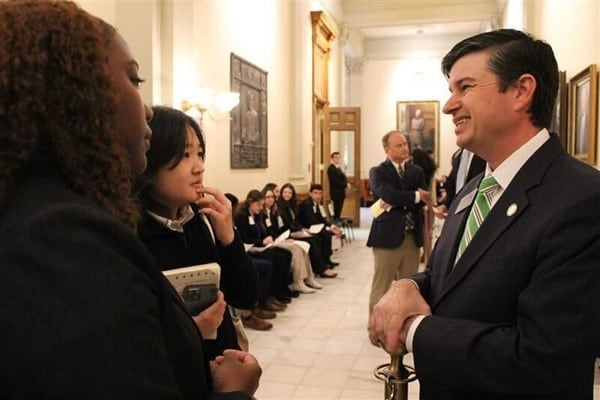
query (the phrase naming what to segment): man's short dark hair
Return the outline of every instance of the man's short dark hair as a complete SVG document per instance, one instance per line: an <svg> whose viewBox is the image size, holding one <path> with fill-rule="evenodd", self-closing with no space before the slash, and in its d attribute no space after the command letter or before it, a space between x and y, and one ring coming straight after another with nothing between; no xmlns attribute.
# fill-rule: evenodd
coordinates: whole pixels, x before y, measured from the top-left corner
<svg viewBox="0 0 600 400"><path fill-rule="evenodd" d="M558 88L558 68L556 59L550 45L526 33L512 29L502 29L475 35L459 42L445 55L442 61L442 71L447 78L453 66L459 59L468 54L481 51L489 51L488 69L500 79L500 91L505 92L521 75L528 73L534 76L537 83L532 104L529 110L531 121L535 126L549 128L551 124L553 110Z"/></svg>
<svg viewBox="0 0 600 400"><path fill-rule="evenodd" d="M339 151L336 151L332 152L330 157L332 158L337 155L340 155L340 152Z"/></svg>
<svg viewBox="0 0 600 400"><path fill-rule="evenodd" d="M322 184L318 183L313 183L310 185L310 189L309 191L311 192L315 190L318 190L323 191L323 188Z"/></svg>

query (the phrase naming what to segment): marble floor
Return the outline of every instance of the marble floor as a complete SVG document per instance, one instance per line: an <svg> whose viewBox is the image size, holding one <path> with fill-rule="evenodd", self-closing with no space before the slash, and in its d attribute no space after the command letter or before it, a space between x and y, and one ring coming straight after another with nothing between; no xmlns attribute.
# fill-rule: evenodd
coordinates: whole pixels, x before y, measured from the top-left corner
<svg viewBox="0 0 600 400"><path fill-rule="evenodd" d="M377 366L389 362L390 358L384 351L371 345L367 336L368 299L372 273L372 254L365 244L369 223L367 209L363 209L361 215L361 229L354 228L355 240L345 244L333 254L335 259L341 262L336 271L340 275L335 279L319 279L325 287L313 294L304 294L290 304L286 311L278 314L272 330L263 332L247 329L251 352L258 358L263 370L260 387L256 393L257 400L313 399L326 400L342 399L346 400L384 399L384 385L373 376L373 369ZM418 400L418 381L408 384L408 400ZM597 369L594 400L600 400L600 377ZM404 359L405 364L412 365L412 360L408 354Z"/></svg>

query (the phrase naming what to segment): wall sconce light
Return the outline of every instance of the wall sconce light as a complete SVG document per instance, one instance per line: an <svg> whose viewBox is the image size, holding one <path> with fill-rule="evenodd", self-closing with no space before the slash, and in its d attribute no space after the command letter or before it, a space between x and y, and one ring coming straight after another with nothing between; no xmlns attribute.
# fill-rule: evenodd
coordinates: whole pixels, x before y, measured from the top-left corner
<svg viewBox="0 0 600 400"><path fill-rule="evenodd" d="M181 109L189 115L199 113L199 119L202 124L204 114L207 113L211 119L218 122L223 120L230 119L230 111L239 104L240 98L240 94L236 92L219 92L215 93L213 89L207 88L200 88L195 90L190 100L183 100L181 104Z"/></svg>

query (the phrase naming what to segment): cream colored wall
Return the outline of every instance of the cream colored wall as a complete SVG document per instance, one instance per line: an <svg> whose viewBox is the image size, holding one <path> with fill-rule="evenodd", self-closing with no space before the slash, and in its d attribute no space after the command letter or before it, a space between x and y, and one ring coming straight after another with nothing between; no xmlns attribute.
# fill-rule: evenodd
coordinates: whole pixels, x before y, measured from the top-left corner
<svg viewBox="0 0 600 400"><path fill-rule="evenodd" d="M229 124L205 118L208 146L206 183L243 196L249 189L261 187L267 181L283 182L290 181L304 191L310 179L309 165L312 148L312 83L310 10L326 10L335 20L340 21L339 0L300 0L291 2L275 0L117 1L84 0L79 3L89 11L116 25L128 42L140 62L142 75L151 79L142 89L143 98L150 103L155 102L177 106L189 86L209 86L219 90L229 90L229 53L234 52L268 72L269 104L269 167L265 169L233 170L229 169ZM439 71L440 49L448 49L458 40L452 39L445 43L426 44L423 48L435 49L439 54L419 56L425 67L422 73L415 73L415 61L410 61L412 49L401 49L395 59L365 58L361 74L352 74L350 85L352 106L362 106L362 144L361 177L367 177L369 168L385 159L379 138L396 124L396 101L401 100L439 100L441 109L447 98L447 84ZM525 29L546 40L553 46L560 66L571 77L591 63L600 63L599 3L591 0L575 0L576 5L559 0L533 1L511 0L513 12L522 8ZM330 70L330 97L332 106L344 105L344 90L342 40L337 38L332 52ZM440 157L438 175L449 172L451 155L456 149L451 119L440 113Z"/></svg>
<svg viewBox="0 0 600 400"><path fill-rule="evenodd" d="M141 87L141 93L144 100L150 105L157 89L157 83L154 77L157 72L155 67L156 63L154 57L156 53L154 46L156 42L156 28L159 16L159 0L123 0L119 1L111 0L82 0L77 2L80 6L92 14L97 16L116 27L119 32L125 39L128 44L133 55L140 66L140 75L147 80Z"/></svg>
<svg viewBox="0 0 600 400"><path fill-rule="evenodd" d="M268 72L268 169L231 170L229 162L229 122L216 122L205 116L204 121L207 144L206 183L243 197L252 188L261 188L268 181L280 183L291 181L300 189L306 188L310 180L309 166L312 147L312 94L311 34L310 11L319 8L321 3L308 0L295 1L261 0L130 1L110 1L84 0L79 3L86 9L116 26L129 44L141 66L141 74L149 79L142 89L143 99L150 104L164 104L177 107L193 88L204 86L220 90L230 90L230 52L234 53ZM333 93L339 93L334 84Z"/></svg>
<svg viewBox="0 0 600 400"><path fill-rule="evenodd" d="M107 22L114 25L116 21L115 9L116 5L116 1L114 0L96 1L98 0L79 0L81 1L76 1L80 6L90 13L101 18Z"/></svg>
<svg viewBox="0 0 600 400"><path fill-rule="evenodd" d="M592 64L600 64L600 30L598 22L600 18L600 2L590 0L578 0L567 2L560 0L546 0L542 2L530 1L526 3L527 20L528 24L526 30L546 41L553 47L560 70L566 70L567 80ZM597 157L598 161L596 166L600 165L600 157ZM598 132L596 132L596 143L598 143Z"/></svg>
<svg viewBox="0 0 600 400"><path fill-rule="evenodd" d="M251 189L260 188L268 181L283 182L289 177L290 171L288 154L290 146L289 134L292 121L290 115L291 69L290 22L292 9L291 3L268 0L229 0L207 1L173 2L174 16L179 19L174 21L172 43L162 43L163 51L171 46L173 55L172 98L163 98L163 103L177 107L183 99L189 96L190 90L196 87L210 87L216 90L230 90L230 53L232 52L268 72L268 169L231 170L229 154L229 121L216 122L205 115L204 120L207 145L205 184L217 187L242 197Z"/></svg>
<svg viewBox="0 0 600 400"><path fill-rule="evenodd" d="M381 138L387 132L396 128L396 101L403 101L438 100L440 105L439 174L446 174L450 171L451 156L456 148L451 117L443 114L441 110L448 96L447 83L440 71L440 57L431 57L420 59L418 63L407 59L399 60L373 60L365 61L363 69L362 102L362 150L361 177L368 178L369 169L385 159Z"/></svg>

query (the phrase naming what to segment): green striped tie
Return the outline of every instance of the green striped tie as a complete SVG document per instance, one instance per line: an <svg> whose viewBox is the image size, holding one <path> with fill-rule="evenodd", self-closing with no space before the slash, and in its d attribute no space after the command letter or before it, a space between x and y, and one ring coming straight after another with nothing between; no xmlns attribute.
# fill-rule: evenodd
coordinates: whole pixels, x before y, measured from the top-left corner
<svg viewBox="0 0 600 400"><path fill-rule="evenodd" d="M460 258L477 231L489 213L492 200L494 196L500 188L500 186L492 175L487 175L480 183L475 201L473 206L471 209L465 229L457 251L456 262Z"/></svg>

